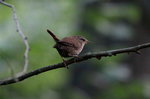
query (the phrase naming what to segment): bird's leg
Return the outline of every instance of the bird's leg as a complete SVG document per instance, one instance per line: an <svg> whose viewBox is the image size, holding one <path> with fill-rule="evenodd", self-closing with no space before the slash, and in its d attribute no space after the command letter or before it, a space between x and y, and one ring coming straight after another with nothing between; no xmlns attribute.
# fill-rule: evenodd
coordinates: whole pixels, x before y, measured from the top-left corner
<svg viewBox="0 0 150 99"><path fill-rule="evenodd" d="M68 55L73 57L74 59L75 64L76 63L78 58L78 54L73 54L73 55L69 53Z"/></svg>
<svg viewBox="0 0 150 99"><path fill-rule="evenodd" d="M74 57L74 62L76 63L79 56L77 55L72 56Z"/></svg>
<svg viewBox="0 0 150 99"><path fill-rule="evenodd" d="M65 59L60 55L66 68L69 69L69 68L66 63Z"/></svg>
<svg viewBox="0 0 150 99"><path fill-rule="evenodd" d="M69 67L67 65L65 60L59 52L58 50L57 50L60 56L63 61L64 64L67 69L69 69Z"/></svg>

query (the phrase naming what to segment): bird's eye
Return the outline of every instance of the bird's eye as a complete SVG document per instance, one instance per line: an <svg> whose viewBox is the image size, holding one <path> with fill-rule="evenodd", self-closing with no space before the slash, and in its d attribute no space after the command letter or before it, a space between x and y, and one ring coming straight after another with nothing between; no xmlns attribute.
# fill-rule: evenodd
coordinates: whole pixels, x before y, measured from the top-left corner
<svg viewBox="0 0 150 99"><path fill-rule="evenodd" d="M80 40L85 41L86 41L84 38L80 38Z"/></svg>

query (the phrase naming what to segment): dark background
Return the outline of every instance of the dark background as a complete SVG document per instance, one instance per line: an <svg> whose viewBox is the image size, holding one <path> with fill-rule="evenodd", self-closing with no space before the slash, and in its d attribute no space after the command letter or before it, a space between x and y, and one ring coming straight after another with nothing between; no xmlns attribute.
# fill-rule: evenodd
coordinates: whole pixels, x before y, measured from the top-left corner
<svg viewBox="0 0 150 99"><path fill-rule="evenodd" d="M61 38L72 35L81 35L87 38L91 43L87 45L81 55L88 53L97 52L114 49L128 47L148 42L150 42L150 0L7 0L5 1L16 6L17 14L23 31L28 38L31 50L29 54L30 57L29 71L48 65L58 63L62 61L56 50L51 47L55 44L53 40L46 31L48 28ZM116 56L103 58L100 60L93 59L73 65L71 65L69 70L65 68L61 69L52 70L25 80L19 83L0 87L0 99L150 99L150 54L149 49L143 49L141 55L134 54L134 53L118 55ZM12 17L11 9L0 4L0 79L2 80L12 76L11 69L12 68L14 73L21 71L23 66L23 54L25 50L25 47L20 36L16 33L15 24Z"/></svg>

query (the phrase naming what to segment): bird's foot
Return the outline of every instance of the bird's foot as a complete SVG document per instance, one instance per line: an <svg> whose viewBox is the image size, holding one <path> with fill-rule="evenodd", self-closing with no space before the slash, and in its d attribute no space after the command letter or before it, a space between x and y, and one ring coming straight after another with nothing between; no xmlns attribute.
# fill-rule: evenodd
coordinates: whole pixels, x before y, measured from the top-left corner
<svg viewBox="0 0 150 99"><path fill-rule="evenodd" d="M76 55L75 57L74 55L74 62L77 63L78 62L78 58L80 58Z"/></svg>
<svg viewBox="0 0 150 99"><path fill-rule="evenodd" d="M65 67L68 69L69 69L68 64L67 66L66 60L62 59Z"/></svg>

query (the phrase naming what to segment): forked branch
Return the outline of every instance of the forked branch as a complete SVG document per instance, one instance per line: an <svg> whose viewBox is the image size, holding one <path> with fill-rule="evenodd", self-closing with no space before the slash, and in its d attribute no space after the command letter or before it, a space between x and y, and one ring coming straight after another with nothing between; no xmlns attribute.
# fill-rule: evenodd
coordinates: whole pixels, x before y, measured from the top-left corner
<svg viewBox="0 0 150 99"><path fill-rule="evenodd" d="M15 9L14 5L9 4L5 2L2 0L0 0L0 2L1 4L6 6L12 9L13 14L13 18L16 25L16 31L18 32L22 39L25 45L26 49L24 53L24 66L22 72L20 72L20 74L24 74L27 70L28 66L28 54L30 49L29 46L27 39L27 38L22 31L21 27L20 26L18 18L16 13L16 9Z"/></svg>

